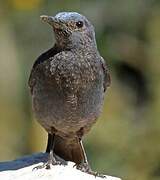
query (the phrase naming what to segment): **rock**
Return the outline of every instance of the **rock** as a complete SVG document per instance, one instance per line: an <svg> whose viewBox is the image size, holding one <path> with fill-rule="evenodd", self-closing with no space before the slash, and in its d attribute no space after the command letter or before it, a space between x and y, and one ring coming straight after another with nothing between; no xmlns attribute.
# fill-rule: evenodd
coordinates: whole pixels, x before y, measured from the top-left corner
<svg viewBox="0 0 160 180"><path fill-rule="evenodd" d="M37 153L39 154L35 154L28 156L26 156L16 160L5 162L1 162L0 165L0 179L7 180L12 180L16 179L17 180L40 180L38 179L45 180L62 180L67 179L71 180L74 179L79 180L77 179L89 180L93 180L97 179L98 180L102 179L111 180L120 180L122 179L106 175L105 178L95 177L95 176L84 173L74 167L74 163L71 162L63 163L63 165L59 165L51 166L51 169L44 169L46 168L40 169L33 169L36 167L43 164L47 159L47 154L45 153Z"/></svg>

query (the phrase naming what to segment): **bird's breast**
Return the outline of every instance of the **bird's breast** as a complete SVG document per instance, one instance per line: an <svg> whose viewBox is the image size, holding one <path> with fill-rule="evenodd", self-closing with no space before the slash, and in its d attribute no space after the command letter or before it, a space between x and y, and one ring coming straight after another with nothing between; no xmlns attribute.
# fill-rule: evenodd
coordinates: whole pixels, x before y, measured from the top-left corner
<svg viewBox="0 0 160 180"><path fill-rule="evenodd" d="M40 78L36 86L40 86L35 89L33 101L34 109L40 121L45 124L46 128L51 126L51 123L58 128L64 128L64 130L69 128L72 129L80 128L80 126L85 126L85 124L92 124L86 121L94 122L96 118L99 114L101 109L104 94L103 91L103 78L101 70L99 68L99 64L95 62L95 63L85 59L77 59L73 61L67 59L64 61L56 61L51 58L49 64L46 64L45 67L43 78Z"/></svg>
<svg viewBox="0 0 160 180"><path fill-rule="evenodd" d="M99 63L95 62L91 57L84 57L86 58L79 56L81 57L76 56L78 57L68 58L67 60L67 58L63 61L55 61L55 59L51 60L49 66L49 70L48 74L49 74L51 78L50 80L56 82L60 89L64 90L65 91L69 90L73 91L77 91L80 89L82 90L87 88L95 82L97 81L97 84L102 78L102 73L99 67Z"/></svg>

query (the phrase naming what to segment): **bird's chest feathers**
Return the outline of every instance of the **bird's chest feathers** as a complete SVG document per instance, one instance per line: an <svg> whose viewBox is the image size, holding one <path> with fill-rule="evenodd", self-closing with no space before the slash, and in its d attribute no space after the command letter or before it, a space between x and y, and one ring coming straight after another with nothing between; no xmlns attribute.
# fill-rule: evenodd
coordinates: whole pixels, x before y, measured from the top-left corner
<svg viewBox="0 0 160 180"><path fill-rule="evenodd" d="M50 63L50 67L49 69L52 77L56 82L60 89L77 91L79 89L85 89L87 88L98 78L99 74L98 68L98 64L92 60L90 56L84 58L76 56L78 57L69 58L69 59L66 58L65 60L56 62L57 61L52 60Z"/></svg>

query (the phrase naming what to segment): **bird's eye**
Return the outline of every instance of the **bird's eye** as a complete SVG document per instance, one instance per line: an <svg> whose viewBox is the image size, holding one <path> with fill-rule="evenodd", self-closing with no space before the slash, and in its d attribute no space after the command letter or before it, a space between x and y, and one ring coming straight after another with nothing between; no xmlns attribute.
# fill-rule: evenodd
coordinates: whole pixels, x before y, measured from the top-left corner
<svg viewBox="0 0 160 180"><path fill-rule="evenodd" d="M76 25L78 28L82 28L83 26L83 22L82 21L78 21L77 23L76 21Z"/></svg>

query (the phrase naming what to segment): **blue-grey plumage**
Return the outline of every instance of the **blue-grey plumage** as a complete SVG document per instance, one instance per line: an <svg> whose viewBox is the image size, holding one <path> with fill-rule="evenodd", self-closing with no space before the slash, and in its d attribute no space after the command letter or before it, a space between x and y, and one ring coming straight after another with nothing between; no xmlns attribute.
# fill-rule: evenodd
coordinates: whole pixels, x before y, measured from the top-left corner
<svg viewBox="0 0 160 180"><path fill-rule="evenodd" d="M103 103L105 91L110 84L110 78L107 66L106 66L105 62L98 52L95 38L95 34L93 26L85 16L75 12L60 12L55 17L42 15L41 20L51 25L55 35L56 42L53 48L44 53L38 58L33 66L29 80L29 85L31 90L34 112L39 122L46 130L51 135L56 135L57 139L55 140L54 152L55 152L64 159L73 161L78 164L86 160L80 139L81 139L83 135L87 133L96 121L101 111ZM62 150L65 145L69 149ZM49 148L49 142L47 150Z"/></svg>

